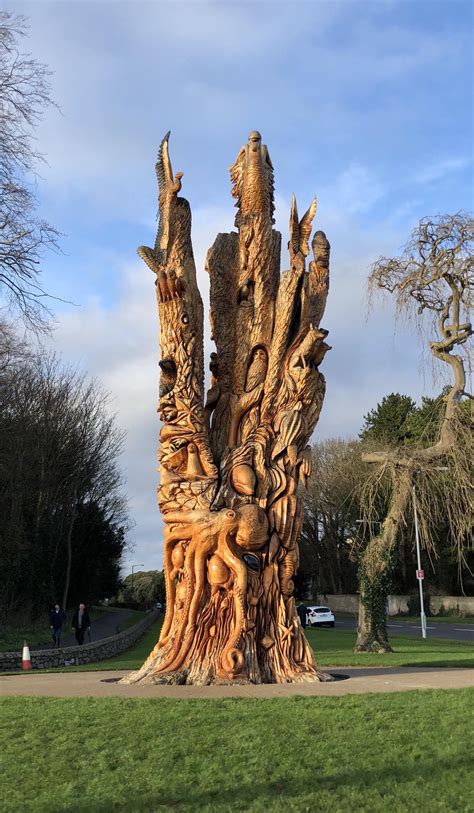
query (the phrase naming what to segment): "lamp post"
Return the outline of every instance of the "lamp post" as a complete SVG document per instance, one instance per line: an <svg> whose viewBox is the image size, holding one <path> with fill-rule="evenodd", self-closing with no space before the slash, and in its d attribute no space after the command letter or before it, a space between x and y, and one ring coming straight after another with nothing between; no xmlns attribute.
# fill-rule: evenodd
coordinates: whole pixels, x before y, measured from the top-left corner
<svg viewBox="0 0 474 813"><path fill-rule="evenodd" d="M132 598L133 596L133 584L134 568L139 567L144 567L144 564L133 564L131 568L131 588Z"/></svg>
<svg viewBox="0 0 474 813"><path fill-rule="evenodd" d="M426 629L426 616L424 610L424 605L423 588L422 584L424 577L424 572L421 568L421 558L418 521L416 498L416 490L415 483L413 481L412 494L415 531L415 535L417 559L417 577L419 585L420 601L420 613L422 634L422 638L426 639L427 634Z"/></svg>
<svg viewBox="0 0 474 813"><path fill-rule="evenodd" d="M414 519L417 560L417 572L416 574L419 585L420 601L420 614L422 634L422 638L426 639L427 635L426 618L424 610L424 605L423 588L422 583L424 579L424 571L421 567L421 557L418 520L416 494L416 477L414 477L412 489L412 495ZM448 467L442 466L434 466L432 470L439 471L449 471Z"/></svg>

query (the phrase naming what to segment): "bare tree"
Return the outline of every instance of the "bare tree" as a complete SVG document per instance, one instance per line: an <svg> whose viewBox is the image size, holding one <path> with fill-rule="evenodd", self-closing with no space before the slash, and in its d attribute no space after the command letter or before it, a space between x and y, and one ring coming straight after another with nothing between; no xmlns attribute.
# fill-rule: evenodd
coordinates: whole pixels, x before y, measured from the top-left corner
<svg viewBox="0 0 474 813"><path fill-rule="evenodd" d="M351 592L355 585L355 567L351 560L351 540L355 537L360 511L358 498L362 482L367 475L367 466L361 462L359 442L335 438L315 443L311 450L312 470L306 490L300 494L304 507L304 516L300 542L300 571L304 577L309 570L306 582L312 576L315 583L311 595L317 592L326 593Z"/></svg>
<svg viewBox="0 0 474 813"><path fill-rule="evenodd" d="M428 343L434 360L447 364L451 372L451 385L447 391L437 441L424 448L400 447L366 452L362 459L376 467L373 475L367 482L363 502L370 538L361 556L359 574L361 597L356 651L389 651L385 609L401 531L411 521L413 490L416 476L418 508L420 512L422 542L430 547L430 530L442 518L447 523L452 541L458 551L460 567L464 560L464 546L472 521L470 466L472 447L462 403L469 395L466 391L465 357L472 327L467 318L473 281L473 255L474 223L466 213L422 219L412 234L401 256L397 258L381 258L373 266L369 281L369 292L387 291L395 296L398 312L413 321L423 333L426 328L437 333L436 339ZM374 523L376 502L381 489L386 489L388 484L390 494L388 511L380 527Z"/></svg>
<svg viewBox="0 0 474 813"><path fill-rule="evenodd" d="M35 130L42 118L45 109L54 104L50 94L49 71L47 66L33 59L29 53L19 51L20 40L27 32L26 18L0 11L0 304L19 314L28 327L43 330L47 327L49 312L43 300L48 297L40 282L41 263L45 250L58 248L58 231L37 215L38 204L34 184L37 168L45 159L35 145Z"/></svg>
<svg viewBox="0 0 474 813"><path fill-rule="evenodd" d="M13 614L21 610L34 614L61 593L65 606L71 589L82 575L83 547L93 543L77 531L81 519L91 506L96 506L107 525L127 530L128 522L126 500L122 492L122 479L117 463L124 437L108 409L108 398L96 381L89 382L74 370L64 366L53 356L38 358L32 354L30 358L11 365L0 378L0 568L2 575L2 589L0 593L0 613ZM96 560L89 568L99 569L102 563ZM112 559L117 555L111 550Z"/></svg>

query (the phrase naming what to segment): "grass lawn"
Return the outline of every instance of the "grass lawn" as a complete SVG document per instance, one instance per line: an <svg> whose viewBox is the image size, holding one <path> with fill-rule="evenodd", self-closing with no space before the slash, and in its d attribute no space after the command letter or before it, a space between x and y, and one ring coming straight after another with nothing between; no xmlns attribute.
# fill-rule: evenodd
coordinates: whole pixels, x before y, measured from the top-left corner
<svg viewBox="0 0 474 813"><path fill-rule="evenodd" d="M323 668L333 666L392 666L397 667L404 666L461 667L474 668L474 647L472 643L430 638L424 641L421 637L397 636L389 636L395 651L387 654L353 653L356 637L355 631L338 631L325 628L315 629L306 628L306 632L308 640L316 654L318 664ZM158 640L163 619L162 615L135 645L127 651L113 658L89 664L61 668L61 671L135 670L140 667ZM60 671L59 667L51 671Z"/></svg>
<svg viewBox="0 0 474 813"><path fill-rule="evenodd" d="M120 623L117 628L117 632L120 633L126 630L140 621L145 617L146 613L145 611L137 610L129 610L131 616L127 619Z"/></svg>
<svg viewBox="0 0 474 813"><path fill-rule="evenodd" d="M423 639L419 636L414 637L390 635L390 643L395 651L387 654L365 653L353 653L356 637L355 631L338 631L330 629L306 629L306 634L309 642L315 652L318 663L322 666L419 666L474 667L474 647L472 643L432 638Z"/></svg>
<svg viewBox="0 0 474 813"><path fill-rule="evenodd" d="M474 776L467 735L473 726L474 689L355 696L258 700L210 700L206 701L118 699L3 698L0 702L0 750L3 759L0 786L3 813L149 813L198 811L202 813L280 813L356 813L417 811L470 813L474 808Z"/></svg>
<svg viewBox="0 0 474 813"><path fill-rule="evenodd" d="M465 626L470 624L474 624L474 616L444 615L434 615L432 616L427 616L427 624L436 624L443 623ZM390 616L389 623L394 620L405 621L408 623L420 624L420 616L402 616Z"/></svg>
<svg viewBox="0 0 474 813"><path fill-rule="evenodd" d="M307 629L306 635L315 652L318 663L321 667L334 666L429 666L474 667L474 646L470 643L459 642L437 639L428 639L424 641L419 637L413 638L406 636L391 636L390 641L396 652L383 655L353 652L356 636L354 631L337 631L329 629ZM139 668L157 641L162 622L162 616L135 646L115 658L71 668L83 671L110 669L135 669Z"/></svg>

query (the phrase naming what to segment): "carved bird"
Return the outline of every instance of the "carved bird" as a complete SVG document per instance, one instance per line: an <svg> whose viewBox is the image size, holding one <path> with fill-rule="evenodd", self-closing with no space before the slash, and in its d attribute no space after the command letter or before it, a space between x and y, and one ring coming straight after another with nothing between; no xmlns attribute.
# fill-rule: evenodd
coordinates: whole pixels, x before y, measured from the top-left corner
<svg viewBox="0 0 474 813"><path fill-rule="evenodd" d="M293 193L290 217L290 238L288 246L290 252L290 256L293 257L300 252L305 258L309 252L309 239L312 227L312 222L316 213L317 207L317 200L315 197L300 222L298 218L298 213L295 195Z"/></svg>
<svg viewBox="0 0 474 813"><path fill-rule="evenodd" d="M274 201L273 166L266 145L262 144L262 138L259 132L253 130L248 137L248 144L242 147L234 163L229 169L233 186L231 194L237 201L235 205L238 211L234 224L239 227L250 215L267 214L273 224Z"/></svg>
<svg viewBox="0 0 474 813"><path fill-rule="evenodd" d="M181 179L184 173L180 172L173 175L168 146L170 131L168 131L161 143L158 152L157 161L155 167L159 190L159 209L158 214L159 222L154 251L159 264L163 265L166 263L170 240L170 223L172 219L172 208L175 204L177 195L181 188Z"/></svg>

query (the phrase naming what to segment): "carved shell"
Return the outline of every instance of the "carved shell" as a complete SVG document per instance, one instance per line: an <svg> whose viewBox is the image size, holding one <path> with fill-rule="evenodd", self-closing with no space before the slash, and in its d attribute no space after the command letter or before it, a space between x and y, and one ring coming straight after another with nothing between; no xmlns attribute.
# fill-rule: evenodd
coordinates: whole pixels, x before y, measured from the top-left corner
<svg viewBox="0 0 474 813"><path fill-rule="evenodd" d="M275 419L275 430L279 433L277 442L272 453L272 459L276 458L289 447L295 444L302 432L303 428L303 417L299 411L293 410L287 410Z"/></svg>
<svg viewBox="0 0 474 813"><path fill-rule="evenodd" d="M224 584L229 579L230 575L229 569L220 556L215 554L208 560L208 580L210 584Z"/></svg>
<svg viewBox="0 0 474 813"><path fill-rule="evenodd" d="M174 567L175 568L179 569L183 567L185 557L184 550L181 544L177 544L174 548L171 554L171 560Z"/></svg>
<svg viewBox="0 0 474 813"><path fill-rule="evenodd" d="M231 483L235 491L239 494L250 496L254 494L256 483L256 477L252 468L247 464L238 464L232 469L231 476Z"/></svg>
<svg viewBox="0 0 474 813"><path fill-rule="evenodd" d="M276 532L284 547L289 548L293 545L299 532L299 528L302 514L302 508L295 494L291 494L285 496L274 503L269 510L269 516L270 522Z"/></svg>

